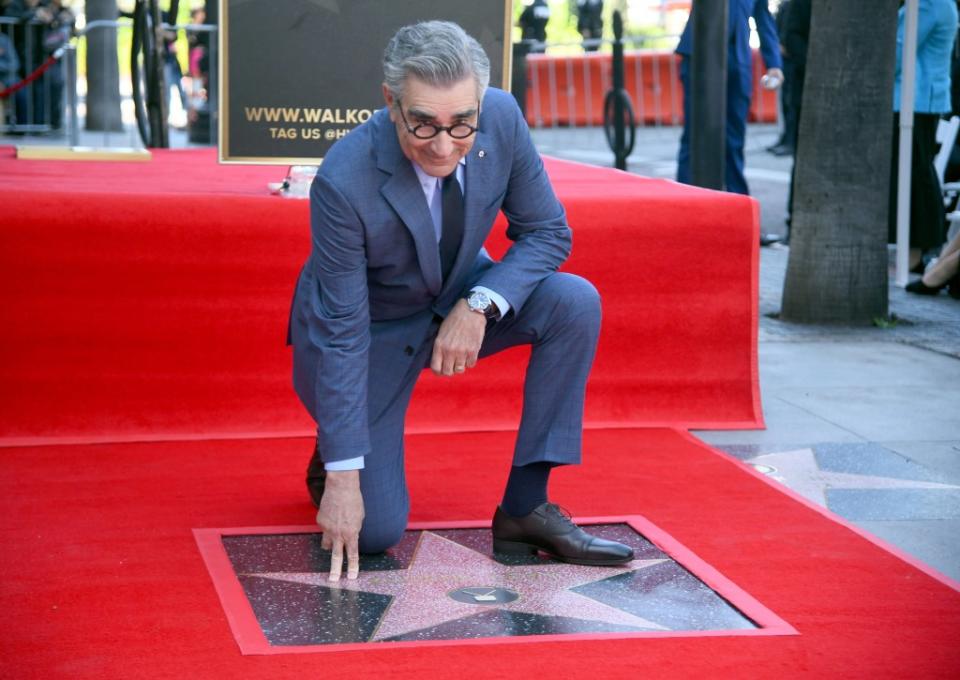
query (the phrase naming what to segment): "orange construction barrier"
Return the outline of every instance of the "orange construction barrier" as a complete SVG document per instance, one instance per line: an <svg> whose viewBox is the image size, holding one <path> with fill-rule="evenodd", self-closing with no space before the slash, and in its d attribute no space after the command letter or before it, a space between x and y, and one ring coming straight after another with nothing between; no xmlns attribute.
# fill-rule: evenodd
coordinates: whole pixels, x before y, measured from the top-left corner
<svg viewBox="0 0 960 680"><path fill-rule="evenodd" d="M527 57L527 84L526 119L532 127L555 126L598 126L603 124L603 104L605 95L612 88L612 56L605 53L588 53L582 55L560 56L533 54ZM646 50L625 53L625 85L631 100L638 125L680 125L683 121L683 95L679 75L679 57L669 50ZM759 84L764 68L758 49L754 51L754 92L748 119L753 122L776 122L778 118L776 92L762 89Z"/></svg>

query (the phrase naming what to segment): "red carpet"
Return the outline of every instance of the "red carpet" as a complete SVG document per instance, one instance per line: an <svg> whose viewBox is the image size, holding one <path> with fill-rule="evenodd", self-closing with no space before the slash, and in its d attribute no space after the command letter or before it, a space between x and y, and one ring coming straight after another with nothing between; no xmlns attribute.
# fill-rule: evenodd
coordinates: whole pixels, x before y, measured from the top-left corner
<svg viewBox="0 0 960 680"><path fill-rule="evenodd" d="M439 647L265 657L240 656L191 533L193 528L304 524L312 515L301 481L310 438L282 436L311 430L289 386L289 355L282 342L291 287L308 244L307 205L263 195L265 183L283 175L279 168L216 167L212 152L158 152L152 164L20 163L0 148L0 497L3 676L20 678L218 678L513 677L555 675L561 677L955 677L960 667L960 593L689 437L678 429L695 426L749 427L761 424L756 371L756 204L750 200L558 161L547 164L575 229L575 254L567 268L592 278L605 298L604 336L590 387L584 466L557 471L551 487L554 498L581 516L644 514L801 633L784 637L702 637ZM519 352L492 360L464 381L425 380L414 400L408 449L414 522L488 519L504 485L519 406ZM463 414L481 401L498 404L497 415L470 425L487 433L437 433L467 427Z"/></svg>
<svg viewBox="0 0 960 680"><path fill-rule="evenodd" d="M113 163L16 161L10 148L0 150L0 326L0 443L132 440L307 433L312 427L290 388L289 352L283 345L292 286L309 246L307 202L266 196L266 183L282 178L283 168L217 166L213 150L156 152L151 163ZM604 330L590 386L587 419L591 425L645 424L685 427L753 427L761 424L755 360L757 208L751 200L571 163L549 161L549 170L574 228L574 254L566 268L592 280L605 298ZM421 383L408 420L412 431L460 430L470 412L471 428L513 429L519 419L521 366L516 353L494 358L452 386L431 377ZM506 247L502 234L489 245L495 255ZM471 406L497 402L497 410ZM492 414L478 423L476 412Z"/></svg>
<svg viewBox="0 0 960 680"><path fill-rule="evenodd" d="M300 479L309 439L294 439L12 448L0 454L0 505L3 536L2 639L7 677L130 678L369 678L380 672L391 678L514 677L829 678L947 678L960 668L960 594L826 517L787 496L733 462L673 430L596 430L586 433L584 466L557 471L552 496L581 515L644 514L797 629L801 635L782 637L705 637L433 647L265 657L241 657L191 533L194 527L303 524L311 514ZM487 519L498 498L508 468L512 437L509 433L410 436L408 443L413 521ZM466 466L476 472L469 480L458 473Z"/></svg>

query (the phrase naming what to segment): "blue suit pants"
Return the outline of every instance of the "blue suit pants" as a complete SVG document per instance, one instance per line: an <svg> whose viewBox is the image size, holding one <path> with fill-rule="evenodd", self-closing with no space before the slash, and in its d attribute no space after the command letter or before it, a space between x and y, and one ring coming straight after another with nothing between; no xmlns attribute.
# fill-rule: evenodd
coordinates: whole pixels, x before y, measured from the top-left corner
<svg viewBox="0 0 960 680"><path fill-rule="evenodd" d="M565 464L578 463L580 459L583 410L586 381L594 358L601 320L600 301L596 289L585 279L567 273L554 273L541 282L518 312L511 312L499 322L489 325L480 353L481 359L513 346L531 345L531 353L525 376L522 416L513 457L514 466L543 461ZM364 500L365 516L359 540L360 551L366 553L381 552L399 542L407 525L409 498L405 475L403 436L405 415L417 378L429 364L440 322L435 320L417 348L411 367L396 390L385 391L373 389L378 376L370 374L369 407L370 431L374 449L360 473L360 485ZM498 409L497 403L489 403L489 409Z"/></svg>

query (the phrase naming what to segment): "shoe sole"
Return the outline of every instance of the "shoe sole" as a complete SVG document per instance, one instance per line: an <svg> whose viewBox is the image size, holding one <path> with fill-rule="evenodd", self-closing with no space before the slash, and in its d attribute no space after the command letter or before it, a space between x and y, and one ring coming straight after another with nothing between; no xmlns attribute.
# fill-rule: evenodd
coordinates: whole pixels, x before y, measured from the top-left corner
<svg viewBox="0 0 960 680"><path fill-rule="evenodd" d="M521 542L510 541L494 538L493 543L493 549L495 553L510 555L535 555L539 552L543 552L555 560L566 563L589 566L618 566L630 562L634 557L623 559L604 559L592 560L567 557L553 553L538 546Z"/></svg>

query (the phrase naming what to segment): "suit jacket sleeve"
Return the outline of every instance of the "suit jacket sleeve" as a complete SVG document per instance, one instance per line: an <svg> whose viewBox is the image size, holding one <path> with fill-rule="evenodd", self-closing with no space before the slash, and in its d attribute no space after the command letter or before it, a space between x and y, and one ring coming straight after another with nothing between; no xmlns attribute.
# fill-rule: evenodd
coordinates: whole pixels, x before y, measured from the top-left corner
<svg viewBox="0 0 960 680"><path fill-rule="evenodd" d="M540 157L531 140L528 127L513 99L510 96L506 108L506 126L512 135L508 142L514 153L508 182L501 207L508 221L507 236L513 243L502 259L487 271L477 283L502 295L514 311L520 310L529 296L541 281L560 267L570 253L572 237L564 209L556 197Z"/></svg>
<svg viewBox="0 0 960 680"><path fill-rule="evenodd" d="M309 294L310 305L306 315L311 343L315 346L319 355L315 385L316 419L320 446L325 463L370 454L367 401L370 328L365 240L363 226L354 210L340 192L320 170L311 188L311 217L312 251L310 261L313 287Z"/></svg>
<svg viewBox="0 0 960 680"><path fill-rule="evenodd" d="M760 41L760 49L767 69L774 68L782 68L782 59L780 53L778 36L775 22L769 10L767 0L755 0L752 15L756 23Z"/></svg>

